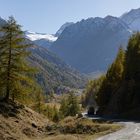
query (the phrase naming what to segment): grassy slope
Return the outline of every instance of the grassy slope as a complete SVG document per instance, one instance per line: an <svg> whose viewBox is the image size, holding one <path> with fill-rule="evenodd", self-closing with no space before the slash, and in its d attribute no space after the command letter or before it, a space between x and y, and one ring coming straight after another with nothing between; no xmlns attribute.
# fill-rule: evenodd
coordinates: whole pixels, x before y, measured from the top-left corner
<svg viewBox="0 0 140 140"><path fill-rule="evenodd" d="M45 117L35 112L29 108L26 107L18 103L9 102L11 103L0 102L0 140L23 140L32 137L38 137L42 136L45 132L45 126L47 126L49 122Z"/></svg>
<svg viewBox="0 0 140 140"><path fill-rule="evenodd" d="M113 132L121 128L122 126L108 122L99 122L82 118L72 117L68 117L58 123L53 123L43 116L24 106L18 103L14 103L10 101L9 103L1 102L0 103L0 140L57 140L85 140L89 140L108 133Z"/></svg>

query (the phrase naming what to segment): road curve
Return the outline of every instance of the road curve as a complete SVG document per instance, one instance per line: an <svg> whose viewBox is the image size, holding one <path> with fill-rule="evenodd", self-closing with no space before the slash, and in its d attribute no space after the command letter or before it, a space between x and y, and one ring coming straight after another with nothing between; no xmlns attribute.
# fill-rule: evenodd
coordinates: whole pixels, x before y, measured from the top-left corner
<svg viewBox="0 0 140 140"><path fill-rule="evenodd" d="M140 122L131 121L127 121L123 120L125 121L114 120L114 122L116 122L120 124L123 124L124 126L124 128L116 132L111 133L101 137L96 140L140 140ZM95 116L89 117L86 112L82 113L83 115L83 117L90 119L97 119L101 120L106 118L96 117ZM109 119L107 120L111 120L113 119Z"/></svg>
<svg viewBox="0 0 140 140"><path fill-rule="evenodd" d="M122 129L116 132L112 133L109 134L99 138L96 140L140 140L140 123L132 122L120 122L120 123L125 125L126 126Z"/></svg>

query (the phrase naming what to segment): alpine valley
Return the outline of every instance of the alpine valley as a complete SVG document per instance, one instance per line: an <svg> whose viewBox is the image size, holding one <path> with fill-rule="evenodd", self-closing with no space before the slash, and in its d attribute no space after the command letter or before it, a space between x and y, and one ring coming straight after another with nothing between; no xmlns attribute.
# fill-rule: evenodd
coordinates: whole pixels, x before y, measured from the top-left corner
<svg viewBox="0 0 140 140"><path fill-rule="evenodd" d="M93 18L84 19L76 23L68 22L61 26L59 30L55 34L51 34L39 33L29 31L25 31L25 37L33 43L34 47L31 49L32 55L30 59L31 64L35 65L40 71L38 75L36 76L38 81L43 87L47 92L53 89L57 90L58 85L62 87L79 88L83 88L87 80L85 74L89 74L96 77L102 73L106 72L107 69L114 59L120 46L125 48L129 38L133 32L140 30L140 9L132 9L132 10L124 14L120 17L107 16L104 18L97 17ZM0 25L5 24L5 20L0 17Z"/></svg>

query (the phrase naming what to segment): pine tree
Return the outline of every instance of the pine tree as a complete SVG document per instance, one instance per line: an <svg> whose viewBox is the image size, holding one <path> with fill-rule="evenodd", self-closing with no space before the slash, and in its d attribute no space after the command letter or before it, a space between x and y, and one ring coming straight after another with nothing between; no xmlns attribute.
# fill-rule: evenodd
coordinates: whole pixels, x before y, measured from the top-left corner
<svg viewBox="0 0 140 140"><path fill-rule="evenodd" d="M30 85L31 87L34 82L29 76L30 74L33 70L34 69L30 68L27 62L27 56L29 56L28 48L31 46L29 45L24 37L24 34L22 30L21 32L21 26L17 24L14 18L13 17L9 17L9 19L5 25L0 28L1 35L0 38L0 87L5 95L3 100L10 100L8 99L12 96L14 100L15 96L19 96L23 94L25 94L29 92L29 88L28 88Z"/></svg>

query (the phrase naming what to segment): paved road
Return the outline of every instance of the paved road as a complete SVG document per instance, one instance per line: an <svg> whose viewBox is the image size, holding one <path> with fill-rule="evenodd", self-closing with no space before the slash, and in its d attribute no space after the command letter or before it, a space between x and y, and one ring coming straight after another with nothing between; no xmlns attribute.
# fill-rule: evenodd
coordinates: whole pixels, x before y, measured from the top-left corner
<svg viewBox="0 0 140 140"><path fill-rule="evenodd" d="M125 128L122 129L118 131L107 135L99 138L96 140L140 140L140 123L130 122L119 122L125 125Z"/></svg>
<svg viewBox="0 0 140 140"><path fill-rule="evenodd" d="M118 131L104 136L97 139L98 140L140 140L140 124L139 122L127 121L116 121L119 123L124 125L125 127L122 129ZM90 119L103 119L105 118L93 117L89 117L85 114L87 113L83 113L83 116Z"/></svg>

